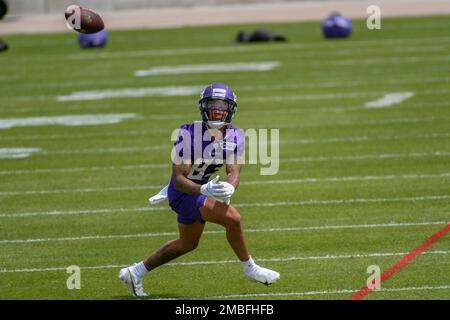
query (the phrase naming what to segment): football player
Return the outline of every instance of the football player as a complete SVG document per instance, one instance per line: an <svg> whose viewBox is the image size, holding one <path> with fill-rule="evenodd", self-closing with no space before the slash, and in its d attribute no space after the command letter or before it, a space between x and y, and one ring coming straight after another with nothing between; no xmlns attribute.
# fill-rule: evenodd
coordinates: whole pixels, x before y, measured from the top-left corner
<svg viewBox="0 0 450 320"><path fill-rule="evenodd" d="M237 109L237 99L234 93L227 85L220 83L215 83L206 87L201 94L199 105L202 121L181 126L179 135L176 142L170 184L149 200L153 203L157 203L167 199L172 210L176 212L177 216L179 235L178 239L170 240L145 260L120 270L119 277L127 286L134 296L146 296L142 282L144 276L154 269L196 248L202 234L206 221L222 225L225 229L228 242L241 263L246 276L252 280L268 285L272 284L281 277L279 273L257 265L250 256L244 235L239 212L230 203L230 199L238 186L239 182L242 163L242 152L245 139L243 131L230 124ZM226 167L227 181L219 181L219 175L209 181L208 179L225 163Z"/></svg>

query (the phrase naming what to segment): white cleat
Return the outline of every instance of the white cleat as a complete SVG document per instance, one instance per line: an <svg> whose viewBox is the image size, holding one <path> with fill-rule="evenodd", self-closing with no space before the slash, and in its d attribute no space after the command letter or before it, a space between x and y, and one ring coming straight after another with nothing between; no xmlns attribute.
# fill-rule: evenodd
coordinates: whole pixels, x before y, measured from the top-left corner
<svg viewBox="0 0 450 320"><path fill-rule="evenodd" d="M261 267L257 265L255 265L244 271L246 272L244 273L253 281L259 282L265 284L265 285L269 285L275 282L280 278L280 274L278 272L265 268Z"/></svg>
<svg viewBox="0 0 450 320"><path fill-rule="evenodd" d="M135 297L143 297L148 295L144 292L142 280L135 276L130 267L128 267L120 270L119 277L120 280L126 284L128 288Z"/></svg>

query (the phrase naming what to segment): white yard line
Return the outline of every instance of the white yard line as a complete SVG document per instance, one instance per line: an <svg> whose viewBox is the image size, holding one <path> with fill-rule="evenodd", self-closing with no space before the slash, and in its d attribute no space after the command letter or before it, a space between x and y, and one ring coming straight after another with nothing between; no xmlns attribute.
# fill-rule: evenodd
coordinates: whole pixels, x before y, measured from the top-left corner
<svg viewBox="0 0 450 320"><path fill-rule="evenodd" d="M375 176L353 176L335 177L313 178L285 179L268 180L263 179L252 181L244 181L239 184L242 185L255 185L278 184L298 184L309 183L332 182L370 181L391 180L416 179L425 179L450 177L450 172L443 172L445 173L429 174L411 174L397 175ZM17 196L34 195L53 194L76 193L88 193L99 192L103 193L110 192L115 192L143 190L161 189L162 185L144 185L140 186L107 187L97 188L86 188L68 189L46 190L33 190L11 191L0 191L0 196Z"/></svg>
<svg viewBox="0 0 450 320"><path fill-rule="evenodd" d="M389 107L393 105L398 104L414 96L414 92L395 92L393 93L389 93L378 99L373 101L366 102L364 105L367 108L382 108Z"/></svg>
<svg viewBox="0 0 450 320"><path fill-rule="evenodd" d="M373 253L363 254L357 253L353 254L339 255L311 256L288 257L284 258L280 257L272 258L259 258L258 261L265 262L277 262L300 261L334 260L347 259L381 257L402 256L406 254L405 252L391 253L385 253L382 252L378 253ZM195 261L187 262L169 263L165 265L174 267L183 266L208 265L237 264L238 260L215 260L210 261ZM48 272L49 271L66 271L68 266L63 266L61 267L33 268L23 269L0 269L0 273ZM108 269L116 269L128 266L124 264L118 264L116 265L83 266L80 266L80 269L85 270ZM422 255L437 254L443 255L450 253L450 251L426 251Z"/></svg>
<svg viewBox="0 0 450 320"><path fill-rule="evenodd" d="M124 88L110 88L101 90L85 91L79 91L66 95L54 97L50 96L23 96L5 97L5 99L34 100L51 100L55 99L60 102L71 101L99 100L115 98L151 97L197 96L201 91L205 85L199 86L178 86L156 87ZM345 92L325 93L294 95L284 94L286 95L278 95L266 96L260 95L257 97L246 97L244 96L239 99L241 102L268 101L295 101L300 100L313 101L333 99L357 99L363 97L374 97L388 93L385 91L381 92ZM416 92L420 95L425 95L446 94L450 92L448 89L429 89Z"/></svg>
<svg viewBox="0 0 450 320"><path fill-rule="evenodd" d="M63 155L70 155L91 154L104 154L111 153L115 154L120 153L125 153L129 154L150 152L157 150L166 150L170 151L171 147L170 142L168 144L164 145L147 146L137 147L125 147L103 148L81 149L57 150L43 151L39 152L39 156Z"/></svg>
<svg viewBox="0 0 450 320"><path fill-rule="evenodd" d="M327 81L316 83L290 83L270 85L265 85L243 86L239 87L239 92L244 92L248 91L253 92L257 90L265 90L263 91L281 89L285 90L289 89L318 88L343 88L365 86L372 84L378 84L378 81L370 81L370 79L366 81L361 81L357 80L353 81ZM390 78L383 82L385 84L391 84L395 85L404 84L413 84L418 83L422 84L427 83L445 83L450 81L450 77L432 77L423 79L411 78ZM69 111L80 110L93 109L97 110L102 109L111 109L111 105L100 105L90 103L92 104L74 105L68 106L64 109ZM100 80L95 82L89 83L83 82L84 85L91 87L94 85L107 84L127 84L131 81L127 80L102 81ZM8 112L23 113L36 111L38 109L31 107L25 107L23 108L18 108L0 109L0 112ZM63 85L54 83L53 87L80 87L80 82L64 82ZM161 105L173 104L173 101L158 101L158 106ZM35 87L45 87L46 84L34 84ZM40 106L39 111L48 110L41 107ZM171 113L165 116L175 116ZM428 103L429 106L434 106L434 104ZM316 108L310 110L318 110ZM198 88L203 87L199 85Z"/></svg>
<svg viewBox="0 0 450 320"><path fill-rule="evenodd" d="M309 88L343 88L363 86L379 84L379 81L368 79L363 81L359 80L339 81L335 80L331 81L326 81L302 83L292 83L256 85L244 85L239 87L239 92L243 92L248 91L252 92L256 90L294 89ZM23 88L41 89L44 88L58 88L67 87L67 88L84 86L88 87L92 87L95 85L107 85L132 84L137 82L132 79L118 79L116 80L107 80L85 81L81 83L78 81L71 81L27 84ZM449 82L450 78L447 76L432 76L434 77L423 78L423 79L399 77L390 77L383 82L383 84L391 84L396 85L400 84L431 83L442 83ZM353 51L347 51L352 54L353 54ZM310 53L315 55L315 52ZM441 50L445 50L442 47Z"/></svg>
<svg viewBox="0 0 450 320"><path fill-rule="evenodd" d="M315 199L294 201L268 202L242 203L233 205L237 208L246 207L266 207L289 206L327 205L343 204L366 203L404 202L433 201L437 201L450 199L450 195L423 195L425 196L407 197L383 198L361 198L345 199L319 200ZM170 207L166 206L129 208L94 209L76 210L61 210L33 212L20 212L0 214L0 218L15 218L39 216L77 215L82 214L123 213L157 211L170 211Z"/></svg>
<svg viewBox="0 0 450 320"><path fill-rule="evenodd" d="M111 166L106 166L98 167L100 166L85 167L63 168L34 169L24 170L0 171L0 175L19 174L37 174L60 173L73 173L91 171L123 170L148 169L170 168L170 162L165 164L141 164L133 165Z"/></svg>
<svg viewBox="0 0 450 320"><path fill-rule="evenodd" d="M291 43L272 45L250 46L230 46L216 47L194 48L168 49L163 49L143 50L112 52L108 53L100 53L93 55L82 53L68 56L69 59L74 60L103 59L122 59L128 57L142 57L159 56L163 57L168 56L193 55L216 54L226 53L235 54L241 52L270 51L280 51L304 49L327 48L331 48L336 49L335 43L323 42L307 42L303 43ZM403 44L401 47L408 47L408 44L413 44L434 43L444 43L449 41L450 37L434 37L404 38L376 40L359 40L344 43L346 47L361 47L375 46L377 50L381 50L380 46L384 44L392 48L392 44L397 46Z"/></svg>
<svg viewBox="0 0 450 320"><path fill-rule="evenodd" d="M143 186L134 186L116 187L94 188L67 189L61 190L62 189L56 190L31 190L12 192L4 191L6 192L0 192L0 196L16 196L35 195L54 194L77 193L87 193L102 192L100 193L113 192L131 191L140 190L144 190L161 189L162 185L145 185Z"/></svg>
<svg viewBox="0 0 450 320"><path fill-rule="evenodd" d="M328 81L308 83L287 83L267 85L262 85L240 86L238 91L248 91L253 92L256 90L287 90L291 89L316 88L343 88L363 86L372 85L378 85L381 83L377 80L368 79L363 81L359 80L342 81ZM450 81L450 77L446 76L440 77L431 77L422 79L412 78L407 78L401 77L397 78L393 77L390 77L383 82L383 84L388 84L397 85L401 84L432 83L446 83Z"/></svg>
<svg viewBox="0 0 450 320"><path fill-rule="evenodd" d="M281 163L310 162L339 161L379 160L388 159L416 158L427 157L446 157L450 156L450 152L444 151L435 151L437 152L423 153L407 153L385 154L373 154L353 156L328 156L306 157L299 157L282 159ZM101 167L97 166L90 167L66 168L53 168L39 169L17 170L6 170L0 171L0 175L38 174L59 173L71 173L91 171L118 170L150 169L170 168L170 162L167 163L147 164L108 166Z"/></svg>
<svg viewBox="0 0 450 320"><path fill-rule="evenodd" d="M286 114L305 114L309 112L317 114L318 113L340 113L351 112L358 111L356 112L370 111L374 110L370 108L362 108L360 105L356 106L346 106L325 107L309 108L297 108L293 109L285 108L281 108L277 109L277 113L281 115ZM439 108L446 107L450 106L450 102L431 103L409 103L401 106L401 108L406 110L410 109L429 108ZM261 105L261 111L257 111L259 115L269 114L273 114L273 111L264 111ZM246 115L254 114L254 112L247 111L240 113ZM372 115L367 115L368 118Z"/></svg>
<svg viewBox="0 0 450 320"><path fill-rule="evenodd" d="M41 126L57 125L70 126L83 126L92 125L115 124L122 122L127 119L136 117L136 114L132 113L125 113L123 114L102 114L80 115L51 116L47 117L10 118L0 119L0 129L6 129L18 127Z"/></svg>
<svg viewBox="0 0 450 320"><path fill-rule="evenodd" d="M426 201L443 200L450 199L450 195L436 195L434 196L405 197L389 198L365 198L345 199L323 200L318 200L310 199L312 200L294 201L272 202L248 203L244 203L235 205L235 207L266 207L289 206L321 205L340 204L369 203L374 203L397 202L407 202Z"/></svg>
<svg viewBox="0 0 450 320"><path fill-rule="evenodd" d="M37 148L0 148L0 159L19 159L26 158L30 157L33 153L37 153L41 151L41 149Z"/></svg>
<svg viewBox="0 0 450 320"><path fill-rule="evenodd" d="M171 129L165 129L160 131L150 130L133 130L121 132L106 132L83 134L51 134L45 135L39 134L8 136L1 136L0 141L8 141L37 140L42 141L63 139L83 139L101 137L112 137L135 136L142 137L155 134L155 132L161 132L165 133L169 136ZM441 137L450 137L450 133L433 133L414 135L396 135L371 137L365 136L351 136L339 138L316 138L290 139L282 140L282 143L296 143L303 144L320 143L341 142L345 141L392 140L415 138L424 138L422 139ZM276 112L280 114L293 114L309 112L327 112L344 112L346 111L365 110L359 107L335 107L325 108L303 109L280 109ZM185 116L168 115L153 116L155 120L170 118L176 118L185 119ZM428 104L419 104L409 105L408 108L425 107L432 105ZM261 111L257 114L273 114L273 111ZM438 104L432 106L450 106L449 102ZM252 112L244 112L240 114L255 114Z"/></svg>
<svg viewBox="0 0 450 320"><path fill-rule="evenodd" d="M418 56L396 57L368 58L358 59L358 58L335 60L331 60L320 62L313 62L309 64L314 66L333 65L341 66L354 65L362 66L363 65L373 65L396 64L405 64L423 62L443 62L450 61L450 55L443 55L439 56Z"/></svg>
<svg viewBox="0 0 450 320"><path fill-rule="evenodd" d="M239 298L262 297L276 297L299 296L324 295L341 294L348 294L357 292L360 290L350 289L343 289L339 290L331 290L317 291L295 292L283 292L265 293L243 294L235 294L223 295L211 296L188 298L190 297L182 298L176 298L179 299L228 299ZM391 292L414 291L422 291L443 290L450 289L450 285L443 285L441 286L429 286L415 287L393 288L382 288L374 292Z"/></svg>
<svg viewBox="0 0 450 320"><path fill-rule="evenodd" d="M151 96L162 97L187 96L198 95L205 86L172 86L170 87L150 87L134 88L112 89L108 89L92 91L86 91L74 92L68 95L55 97L58 102L72 101L99 100L117 98L153 97ZM240 98L240 101L274 101L297 100L320 100L348 98L355 98L377 96L385 93L383 92L348 92L343 93L323 93L313 94L291 95L268 96L245 98Z"/></svg>
<svg viewBox="0 0 450 320"><path fill-rule="evenodd" d="M263 102L266 101L299 101L303 100L310 101L331 100L341 99L355 99L367 97L375 97L389 93L385 91L373 91L369 92L345 92L323 93L303 94L299 94L271 95L265 96L261 95L257 97L242 97L239 101L246 101L250 102L259 101ZM427 90L416 91L416 95L439 95L446 94L450 93L450 89L425 89Z"/></svg>
<svg viewBox="0 0 450 320"><path fill-rule="evenodd" d="M203 88L202 86L173 86L171 87L158 87L136 88L110 89L91 91L87 91L75 92L69 95L61 96L57 96L57 101L63 102L68 101L100 100L113 98L136 97L163 96L190 96L199 94Z"/></svg>
<svg viewBox="0 0 450 320"><path fill-rule="evenodd" d="M172 147L170 141L166 144L162 145L147 146L125 147L103 148L78 149L60 150L39 151L39 156L66 155L70 155L91 154L91 155L108 153L115 154L125 153L130 154L151 152L157 150L165 150L170 151ZM374 157L371 155L362 155L360 156L345 156L327 157L323 156L315 157L299 158L293 162L302 161L312 161L337 160L357 160ZM448 156L448 152L444 151L445 152L423 153L415 153L407 154L413 157L422 157L427 155L438 156ZM375 154L374 156L380 158L391 158L402 157L402 154L389 154L387 155L383 154L379 155ZM280 126L276 129L294 129L294 126ZM400 123L415 123L416 121L408 121L405 119ZM375 119L371 125L376 125L380 124L380 121L375 121ZM285 159L280 162L292 162L291 159ZM417 119L418 122L428 121L426 119ZM393 123L387 120L386 123ZM291 141L289 144L296 144Z"/></svg>
<svg viewBox="0 0 450 320"><path fill-rule="evenodd" d="M369 120L361 122L364 125L376 125L393 124L410 123L414 123L431 122L444 120L442 121L448 121L449 119L443 117L439 117L431 116L433 117L414 118L392 119L387 119Z"/></svg>
<svg viewBox="0 0 450 320"><path fill-rule="evenodd" d="M181 74L204 73L236 72L251 71L269 71L278 67L281 63L274 61L268 61L266 62L251 62L229 63L207 64L186 65L164 66L153 67L146 70L139 70L135 72L135 76L139 77L143 77L159 75L177 75Z"/></svg>
<svg viewBox="0 0 450 320"><path fill-rule="evenodd" d="M327 156L307 157L287 158L281 160L281 163L310 162L333 161L343 161L376 160L388 159L409 158L432 157L446 157L450 156L450 152L442 151L426 153L408 153L386 154L373 154L353 156Z"/></svg>
<svg viewBox="0 0 450 320"><path fill-rule="evenodd" d="M287 179L269 180L245 181L241 182L240 185L279 184L297 184L306 183L329 182L337 182L360 181L367 181L390 180L413 179L441 178L439 177L450 177L450 172L444 172L446 173L432 174L416 174L398 175L376 176L356 176L336 177L314 178Z"/></svg>
<svg viewBox="0 0 450 320"><path fill-rule="evenodd" d="M70 210L58 211L58 210L43 212L14 213L10 214L1 214L0 218L30 217L37 216L51 216L68 215L91 214L116 213L144 212L157 211L169 211L168 207L142 207L140 208L128 208L106 209L97 209L75 210Z"/></svg>
<svg viewBox="0 0 450 320"><path fill-rule="evenodd" d="M326 144L330 143L351 142L357 142L380 141L388 141L390 140L395 141L405 139L424 139L445 138L450 137L450 132L448 133L435 133L416 135L403 135L380 136L376 137L362 136L353 136L334 138L317 138L289 139L285 139L280 141L281 144Z"/></svg>
<svg viewBox="0 0 450 320"><path fill-rule="evenodd" d="M43 151L39 153L42 156L78 154L93 154L116 153L128 153L126 154L148 152L156 150L171 150L171 145L169 141L167 144L150 146L134 147L97 148L85 149L54 150ZM393 119L368 120L359 122L358 125L370 126L374 126L386 124L420 123L424 122L447 121L446 118L434 117L429 118L423 118L417 119L413 118ZM271 129L289 129L308 128L328 126L322 123L321 124L289 125L284 124L282 125L272 125ZM319 159L316 157L310 157L311 160L301 160L299 161L322 161L327 157L320 157L323 159ZM448 156L447 152L435 152L433 156ZM332 124L335 126L350 126L354 124ZM347 157L343 156L340 160L346 159L351 161L351 157ZM413 153L412 156L417 157L419 153ZM146 120L145 116L138 120ZM356 157L355 159L362 159L366 156L362 156L363 158ZM332 159L339 159L339 156ZM77 124L80 125L89 125L87 124ZM291 160L286 160L283 162L287 162ZM263 129L263 127L259 127L259 129ZM392 157L396 157L394 154Z"/></svg>
<svg viewBox="0 0 450 320"><path fill-rule="evenodd" d="M10 136L4 136L0 137L0 141L4 140L6 141L35 140L44 141L48 140L69 139L81 139L101 137L112 137L135 136L155 136L155 134L160 133L164 134L164 138L169 139L171 134L172 130L177 129L176 127L172 128L156 128L148 130L124 130L116 131L112 130L108 131L102 131L93 133L67 134L38 134ZM186 121L186 117L184 117L185 123L190 121ZM192 123L194 121L200 119L192 119ZM157 116L154 120L159 120Z"/></svg>
<svg viewBox="0 0 450 320"><path fill-rule="evenodd" d="M152 151L159 150L164 150L166 149L170 151L171 147L170 141L165 145L144 146L140 147L126 147L104 148L80 149L62 150L58 150L44 151L39 154L44 155L54 155L87 154L93 154L116 153L125 153L129 154L134 153L139 153Z"/></svg>
<svg viewBox="0 0 450 320"><path fill-rule="evenodd" d="M268 228L253 228L245 229L247 233L285 232L292 232L333 230L354 229L392 228L421 226L436 225L443 225L449 223L445 221L431 221L429 222L416 222L394 223L395 222L380 224L365 224L343 225L328 225L305 227ZM8 239L0 240L0 244L13 244L36 243L49 242L54 241L58 242L71 241L98 240L125 239L173 236L178 235L178 232L155 232L153 233L123 234L121 235L97 235L73 237L43 238L27 239ZM203 234L224 234L226 231L219 230L217 231L204 231Z"/></svg>
<svg viewBox="0 0 450 320"><path fill-rule="evenodd" d="M279 124L272 122L266 125L262 120L263 125L258 125L254 126L257 130L258 128L265 129L291 129L306 128L335 127L355 127L363 125L366 126L373 126L389 124L419 123L433 122L438 121L450 121L450 118L445 117L441 117L431 116L432 117L412 118L399 118L379 119L360 121L357 123L342 122L340 123L336 122L328 123L308 123L286 124L286 122ZM152 116L147 117L143 116L135 121L144 121L153 120Z"/></svg>

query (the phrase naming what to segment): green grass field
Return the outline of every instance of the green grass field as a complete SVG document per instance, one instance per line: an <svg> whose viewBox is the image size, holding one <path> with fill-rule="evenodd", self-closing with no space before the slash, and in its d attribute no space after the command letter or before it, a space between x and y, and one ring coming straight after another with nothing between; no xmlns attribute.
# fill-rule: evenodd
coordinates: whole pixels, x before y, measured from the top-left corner
<svg viewBox="0 0 450 320"><path fill-rule="evenodd" d="M58 101L57 97L83 91L174 86L203 86L216 81L228 83L238 95L239 108L233 124L245 128L280 128L280 170L276 176L260 176L258 165L248 165L242 170L241 185L231 201L241 211L251 252L257 263L281 272L280 282L268 287L247 281L220 227L208 223L198 249L151 273L143 282L150 298L295 299L346 299L366 284L368 266L377 265L384 271L450 221L450 17L421 18L383 19L381 31L366 30L365 21L354 21L354 32L349 40L329 41L322 38L319 23L272 24L266 26L289 37L286 44L231 45L237 30L255 30L255 25L110 32L110 43L105 50L83 51L77 47L75 33L5 37L12 49L0 55L0 125L9 119L74 115L136 114L134 118L115 124L76 126L49 125L35 126L26 125L0 129L0 149L35 148L40 149L27 158L0 158L0 299L133 299L118 278L120 267L142 260L177 233L176 215L164 204L149 208L147 199L165 185L170 176L170 133L179 125L199 119L197 105L198 95L178 96L121 97L87 101ZM450 295L450 238L448 234L382 285L382 291L372 293L366 299L448 299ZM281 65L274 70L262 72L207 73L134 77L134 71L159 66L212 63L257 62L276 61ZM414 96L398 104L383 108L366 108L364 104L394 92L413 92ZM81 266L81 290L68 290L66 268L71 265Z"/></svg>

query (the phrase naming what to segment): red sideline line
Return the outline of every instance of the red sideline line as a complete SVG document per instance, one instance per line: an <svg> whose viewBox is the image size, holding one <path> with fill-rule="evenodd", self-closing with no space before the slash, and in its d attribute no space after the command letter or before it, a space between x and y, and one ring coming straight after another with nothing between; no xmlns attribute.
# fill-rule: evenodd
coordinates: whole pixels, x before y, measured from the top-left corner
<svg viewBox="0 0 450 320"><path fill-rule="evenodd" d="M428 249L432 245L437 242L440 238L447 234L450 230L450 223L440 230L435 233L424 242L420 245L407 254L400 260L395 264L388 269L381 275L381 279L380 283L386 281L390 278L397 272L408 265L410 263L419 255ZM352 300L361 300L375 290L371 289L370 290L367 286L362 288L349 299Z"/></svg>

